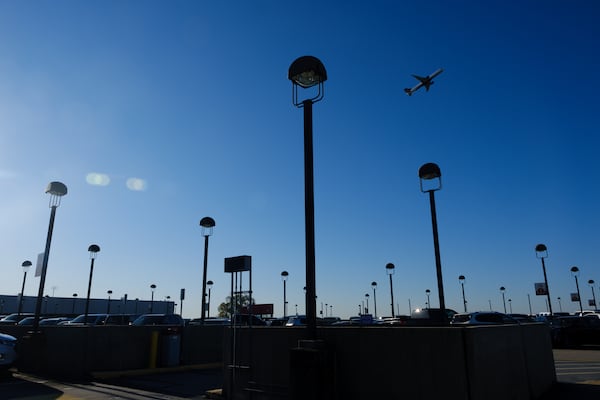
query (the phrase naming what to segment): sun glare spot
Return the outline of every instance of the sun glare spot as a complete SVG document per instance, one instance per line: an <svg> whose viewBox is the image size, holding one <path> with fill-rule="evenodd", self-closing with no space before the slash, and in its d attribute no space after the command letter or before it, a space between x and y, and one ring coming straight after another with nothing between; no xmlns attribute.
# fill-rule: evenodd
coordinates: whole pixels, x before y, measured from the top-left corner
<svg viewBox="0 0 600 400"><path fill-rule="evenodd" d="M86 182L91 185L100 186L105 186L109 185L110 181L110 179L108 175L99 173L89 173L86 177Z"/></svg>
<svg viewBox="0 0 600 400"><path fill-rule="evenodd" d="M147 184L145 180L138 178L131 178L127 179L126 184L127 188L133 191L142 191L146 190Z"/></svg>

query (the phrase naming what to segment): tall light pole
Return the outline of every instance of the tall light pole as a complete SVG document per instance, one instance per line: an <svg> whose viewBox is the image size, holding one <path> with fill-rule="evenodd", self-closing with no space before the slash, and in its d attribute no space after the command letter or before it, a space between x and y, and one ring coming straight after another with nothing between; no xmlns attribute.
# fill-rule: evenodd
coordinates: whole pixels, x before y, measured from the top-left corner
<svg viewBox="0 0 600 400"><path fill-rule="evenodd" d="M366 303L365 314L369 314L369 297L370 297L369 293L366 293L365 295Z"/></svg>
<svg viewBox="0 0 600 400"><path fill-rule="evenodd" d="M108 290L107 293L108 297L107 302L107 314L110 314L110 305L111 300L112 290Z"/></svg>
<svg viewBox="0 0 600 400"><path fill-rule="evenodd" d="M377 311L376 294L377 282L373 281L371 284L371 285L373 292L374 311L375 318L377 318Z"/></svg>
<svg viewBox="0 0 600 400"><path fill-rule="evenodd" d="M288 278L289 273L287 271L283 271L281 272L281 276L283 283L283 318L287 317L287 307L286 288L286 282Z"/></svg>
<svg viewBox="0 0 600 400"><path fill-rule="evenodd" d="M75 312L76 299L78 295L77 293L73 293L72 298L73 296L72 309L72 313L74 316Z"/></svg>
<svg viewBox="0 0 600 400"><path fill-rule="evenodd" d="M466 279L464 275L460 275L458 278L461 285L462 290L462 294L464 309L465 314L467 311L467 303L465 295L464 286L465 279Z"/></svg>
<svg viewBox="0 0 600 400"><path fill-rule="evenodd" d="M430 305L430 291L431 293L430 289L426 289L425 292L427 297L427 301L426 303L427 307L426 307L427 309L431 308Z"/></svg>
<svg viewBox="0 0 600 400"><path fill-rule="evenodd" d="M202 295L202 299L201 322L203 323L205 319L206 311L206 295L207 273L208 246L209 240L209 236L212 235L215 224L215 220L210 217L205 217L201 219L199 224L202 228L202 234L205 240L204 243L204 253L203 272Z"/></svg>
<svg viewBox="0 0 600 400"><path fill-rule="evenodd" d="M434 245L437 280L438 286L439 306L441 310L445 310L445 305L443 284L441 260L439 245L435 199L434 192L442 188L441 171L438 165L434 163L426 163L420 167L418 173L420 180L420 188L423 193L429 193L430 204L432 224ZM437 184L428 185L428 186L424 188L423 181L432 181L437 180Z"/></svg>
<svg viewBox="0 0 600 400"><path fill-rule="evenodd" d="M594 310L596 310L597 309L595 293L594 288L595 281L591 279L587 281L590 286L592 291L593 298L593 302Z"/></svg>
<svg viewBox="0 0 600 400"><path fill-rule="evenodd" d="M548 308L550 315L553 315L551 300L546 271L545 264L545 260L548 256L547 247L543 244L537 244L535 248L536 256L537 258L541 259L542 266L543 270L544 280L548 304Z"/></svg>
<svg viewBox="0 0 600 400"><path fill-rule="evenodd" d="M21 264L24 274L21 291L20 295L18 309L18 315L20 315L21 314L23 301L25 284L26 280L27 273L29 269L32 265L31 261L26 260Z"/></svg>
<svg viewBox="0 0 600 400"><path fill-rule="evenodd" d="M509 298L508 300L509 304L509 309L511 314L513 313L512 304L512 299Z"/></svg>
<svg viewBox="0 0 600 400"><path fill-rule="evenodd" d="M88 285L86 302L85 311L84 324L88 324L87 323L89 308L89 303L90 299L91 287L93 275L94 264L97 254L100 250L100 246L93 244L88 247L88 250L91 262L90 267L90 271Z"/></svg>
<svg viewBox="0 0 600 400"><path fill-rule="evenodd" d="M504 314L508 313L507 312L506 308L505 293L505 287L501 286L499 290L501 291L502 295L504 311Z"/></svg>
<svg viewBox="0 0 600 400"><path fill-rule="evenodd" d="M393 286L392 281L392 275L393 275L395 271L395 267L393 263L389 263L385 265L386 271L386 272L389 276L390 287L391 303L392 318L395 318L394 307Z"/></svg>
<svg viewBox="0 0 600 400"><path fill-rule="evenodd" d="M212 280L208 280L207 282L208 294L207 313L207 318L210 318L210 309L211 293L211 289L214 283Z"/></svg>
<svg viewBox="0 0 600 400"><path fill-rule="evenodd" d="M562 311L562 309L561 298L560 296L558 297L557 298L559 305L559 309L561 313Z"/></svg>
<svg viewBox="0 0 600 400"><path fill-rule="evenodd" d="M293 103L296 107L304 109L304 162L305 184L305 236L306 258L306 286L307 290L306 297L307 329L309 339L316 339L316 289L314 219L313 134L312 107L314 103L323 99L324 93L324 83L327 79L326 69L320 60L312 56L304 56L295 60L289 67L288 76L292 83L292 93ZM307 89L317 86L317 90L315 95L304 100L300 101L298 97L298 88Z"/></svg>
<svg viewBox="0 0 600 400"><path fill-rule="evenodd" d="M583 312L582 302L581 300L580 291L578 281L579 272L579 268L575 266L573 266L570 270L572 275L575 279L578 300L580 308L580 313L582 316Z"/></svg>
<svg viewBox="0 0 600 400"><path fill-rule="evenodd" d="M153 313L153 308L154 296L155 290L157 286L155 284L151 284L150 286L151 290L151 298L150 309L150 313Z"/></svg>
<svg viewBox="0 0 600 400"><path fill-rule="evenodd" d="M49 183L45 191L46 193L50 194L50 199L49 204L51 211L45 249L43 259L42 268L34 318L33 331L37 333L39 326L39 322L43 298L44 288L47 270L50 249L54 224L56 211L57 208L60 204L62 196L67 195L67 186L60 182L55 181Z"/></svg>

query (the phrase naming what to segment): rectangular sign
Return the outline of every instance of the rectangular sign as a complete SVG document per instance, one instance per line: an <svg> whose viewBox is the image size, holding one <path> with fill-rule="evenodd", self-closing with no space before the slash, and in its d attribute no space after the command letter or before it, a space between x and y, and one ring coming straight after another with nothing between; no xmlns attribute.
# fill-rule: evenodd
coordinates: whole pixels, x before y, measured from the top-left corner
<svg viewBox="0 0 600 400"><path fill-rule="evenodd" d="M547 287L545 283L543 282L539 282L541 283L536 283L534 284L535 290L535 294L538 295L547 295L548 293Z"/></svg>
<svg viewBox="0 0 600 400"><path fill-rule="evenodd" d="M37 260L36 264L35 277L38 277L42 275L43 263L44 255L45 253L43 252L38 254Z"/></svg>
<svg viewBox="0 0 600 400"><path fill-rule="evenodd" d="M180 300L185 300L185 288L182 288L180 291Z"/></svg>
<svg viewBox="0 0 600 400"><path fill-rule="evenodd" d="M571 300L572 302L576 302L580 301L580 298L578 293L572 293L570 294Z"/></svg>
<svg viewBox="0 0 600 400"><path fill-rule="evenodd" d="M251 271L251 256L244 255L242 256L232 257L224 259L224 269L225 273L241 272L246 271Z"/></svg>
<svg viewBox="0 0 600 400"><path fill-rule="evenodd" d="M253 315L271 315L273 314L274 306L273 304L253 304L251 310ZM248 314L250 310L249 311L249 307L245 306L241 309L241 314Z"/></svg>

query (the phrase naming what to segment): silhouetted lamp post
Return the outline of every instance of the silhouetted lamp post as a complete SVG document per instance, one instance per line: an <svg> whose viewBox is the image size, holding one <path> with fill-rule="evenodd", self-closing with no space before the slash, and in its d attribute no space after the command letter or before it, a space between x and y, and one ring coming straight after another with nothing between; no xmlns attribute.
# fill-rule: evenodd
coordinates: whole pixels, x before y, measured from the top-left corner
<svg viewBox="0 0 600 400"><path fill-rule="evenodd" d="M575 266L573 266L570 270L572 274L575 279L576 286L578 299L579 304L580 308L580 312L582 315L583 311L582 303L581 299L579 286L578 282L579 268Z"/></svg>
<svg viewBox="0 0 600 400"><path fill-rule="evenodd" d="M536 256L537 258L541 259L544 277L544 280L548 304L548 308L550 315L553 315L550 293L547 277L545 265L545 258L548 258L547 247L543 244L537 244L535 248Z"/></svg>
<svg viewBox="0 0 600 400"><path fill-rule="evenodd" d="M418 172L420 180L420 188L423 193L429 193L432 224L434 245L436 268L440 309L445 310L445 305L442 272L439 244L435 199L434 192L441 189L442 185L441 178L441 171L438 165L434 163L426 163L420 167ZM437 184L429 185L426 187L423 186L424 181L432 181L437 179Z"/></svg>
<svg viewBox="0 0 600 400"><path fill-rule="evenodd" d="M20 295L19 303L18 308L18 315L20 315L21 314L23 301L25 284L26 280L27 273L30 268L32 265L31 261L26 260L22 263L22 267L24 274L22 285L22 289Z"/></svg>
<svg viewBox="0 0 600 400"><path fill-rule="evenodd" d="M427 309L431 308L430 305L430 291L431 293L430 289L426 289L425 291L427 298L427 304L426 302L427 307L426 307Z"/></svg>
<svg viewBox="0 0 600 400"><path fill-rule="evenodd" d="M502 295L504 311L505 315L507 312L506 308L505 293L505 287L501 286L499 290L501 291Z"/></svg>
<svg viewBox="0 0 600 400"><path fill-rule="evenodd" d="M374 280L371 284L373 292L374 311L375 318L377 318L377 311L376 296L376 292L377 284Z"/></svg>
<svg viewBox="0 0 600 400"><path fill-rule="evenodd" d="M73 296L72 309L72 313L74 316L75 312L76 299L78 295L77 293L73 293L72 298Z"/></svg>
<svg viewBox="0 0 600 400"><path fill-rule="evenodd" d="M88 250L91 262L87 293L85 311L84 324L87 324L87 320L89 309L89 305L91 289L93 274L94 264L97 254L100 250L100 246L93 244L88 247Z"/></svg>
<svg viewBox="0 0 600 400"><path fill-rule="evenodd" d="M207 283L208 293L207 312L207 317L210 318L210 309L211 293L211 289L214 283L212 280L208 280Z"/></svg>
<svg viewBox="0 0 600 400"><path fill-rule="evenodd" d="M395 317L394 308L393 287L392 280L392 275L393 275L395 271L395 267L393 263L389 263L385 265L386 271L386 272L389 276L390 286L391 304L392 318L394 318Z"/></svg>
<svg viewBox="0 0 600 400"><path fill-rule="evenodd" d="M151 298L150 309L150 313L153 313L153 308L154 296L155 290L157 286L155 284L151 284L150 286L151 290Z"/></svg>
<svg viewBox="0 0 600 400"><path fill-rule="evenodd" d="M512 299L509 298L508 300L510 313L512 314L513 313L512 304Z"/></svg>
<svg viewBox="0 0 600 400"><path fill-rule="evenodd" d="M561 313L562 311L561 297L557 297L557 298L559 305L559 309Z"/></svg>
<svg viewBox="0 0 600 400"><path fill-rule="evenodd" d="M34 332L38 332L45 283L53 229L55 219L56 209L60 204L62 196L67 195L67 186L60 182L54 181L55 182L50 182L46 189L46 193L50 194L50 199L49 204L51 212L43 260L36 306L33 327Z"/></svg>
<svg viewBox="0 0 600 400"><path fill-rule="evenodd" d="M466 314L467 310L467 303L465 295L464 287L465 277L464 275L460 275L459 278L458 278L461 285L463 302L464 307L464 311Z"/></svg>
<svg viewBox="0 0 600 400"><path fill-rule="evenodd" d="M107 314L110 314L110 305L111 300L112 290L108 290L107 293L108 297L107 302Z"/></svg>
<svg viewBox="0 0 600 400"><path fill-rule="evenodd" d="M209 236L212 235L215 224L215 220L210 217L205 217L200 220L200 225L202 228L202 234L205 238L204 249L203 275L202 292L202 305L201 320L203 324L205 318L206 312L206 295L207 273L207 264L208 250Z"/></svg>
<svg viewBox="0 0 600 400"><path fill-rule="evenodd" d="M283 271L281 272L281 276L283 283L283 318L287 317L287 307L286 288L286 282L288 278L289 273L287 271Z"/></svg>
<svg viewBox="0 0 600 400"><path fill-rule="evenodd" d="M304 109L304 162L305 184L305 235L306 257L306 306L308 339L316 339L316 291L314 217L313 140L313 132L312 109L313 103L320 101L324 95L324 83L327 79L327 74L324 66L320 60L312 56L304 56L295 60L289 67L288 76L292 83L292 98L294 106ZM317 86L316 94L312 92L313 96L301 101L298 97L298 88L307 89Z"/></svg>
<svg viewBox="0 0 600 400"><path fill-rule="evenodd" d="M596 300L594 288L595 281L591 279L589 280L588 281L589 286L590 285L592 292L593 297L594 309L597 309L596 302Z"/></svg>
<svg viewBox="0 0 600 400"><path fill-rule="evenodd" d="M370 297L369 293L366 293L365 295L366 303L365 314L369 314L369 297Z"/></svg>

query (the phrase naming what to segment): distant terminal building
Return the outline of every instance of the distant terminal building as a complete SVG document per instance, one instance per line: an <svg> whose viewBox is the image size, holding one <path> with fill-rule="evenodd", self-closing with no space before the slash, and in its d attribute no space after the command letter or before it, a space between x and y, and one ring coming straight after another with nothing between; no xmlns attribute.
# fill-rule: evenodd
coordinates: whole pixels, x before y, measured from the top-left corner
<svg viewBox="0 0 600 400"><path fill-rule="evenodd" d="M174 313L176 304L172 301L166 301L130 299L125 296L121 298L107 299L90 298L89 303L89 313L132 314L159 313ZM47 295L43 299L41 310L41 314L46 315L75 316L85 313L86 301L86 297L52 297ZM16 295L0 295L0 315L7 315L13 313L17 313L19 308L20 296ZM37 297L33 296L23 296L22 302L21 313L34 313L36 307Z"/></svg>

